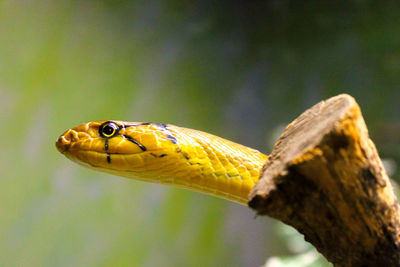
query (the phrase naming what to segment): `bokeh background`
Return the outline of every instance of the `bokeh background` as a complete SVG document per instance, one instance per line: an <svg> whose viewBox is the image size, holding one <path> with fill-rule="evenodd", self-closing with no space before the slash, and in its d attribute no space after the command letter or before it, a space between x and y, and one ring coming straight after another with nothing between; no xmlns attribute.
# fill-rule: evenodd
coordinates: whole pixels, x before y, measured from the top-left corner
<svg viewBox="0 0 400 267"><path fill-rule="evenodd" d="M254 218L254 213L245 207L207 196L174 188L144 183L94 172L75 165L57 152L54 145L56 138L66 129L87 121L112 119L169 123L210 132L268 153L283 127L307 108L321 100L342 93L348 93L355 97L361 107L371 135L393 179L400 179L396 167L400 160L400 9L397 1L270 1L180 1L172 0L122 1L0 1L0 223L0 262L2 266L260 266L268 260L267 266L330 266L311 249L296 232L269 218Z"/></svg>

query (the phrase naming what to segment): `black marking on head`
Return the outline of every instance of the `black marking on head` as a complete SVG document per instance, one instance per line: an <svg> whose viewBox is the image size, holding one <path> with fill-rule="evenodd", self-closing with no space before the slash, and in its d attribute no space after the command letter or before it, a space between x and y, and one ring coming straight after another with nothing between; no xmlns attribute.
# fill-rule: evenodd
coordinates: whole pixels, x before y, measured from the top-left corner
<svg viewBox="0 0 400 267"><path fill-rule="evenodd" d="M108 139L106 139L105 142L105 151L108 151L109 147Z"/></svg>
<svg viewBox="0 0 400 267"><path fill-rule="evenodd" d="M142 124L127 124L125 125L121 125L121 127L125 129L126 128L131 127L135 127L140 125Z"/></svg>
<svg viewBox="0 0 400 267"><path fill-rule="evenodd" d="M149 153L154 157L161 158L167 156L167 154L164 154L158 155L154 153Z"/></svg>
<svg viewBox="0 0 400 267"><path fill-rule="evenodd" d="M159 125L158 123L146 122L143 123L133 124L120 125L124 128L131 127L141 126L150 125L152 124Z"/></svg>
<svg viewBox="0 0 400 267"><path fill-rule="evenodd" d="M177 138L172 135L170 131L167 127L168 126L167 124L163 124L157 123L156 125L160 127L162 131L166 134L166 138L172 142L172 143L177 144L178 142Z"/></svg>
<svg viewBox="0 0 400 267"><path fill-rule="evenodd" d="M137 145L142 151L146 151L148 149L143 145L141 144L133 138L127 135L123 135L127 140Z"/></svg>
<svg viewBox="0 0 400 267"><path fill-rule="evenodd" d="M167 124L157 123L151 123L155 125L156 125L161 128L165 130L167 130Z"/></svg>
<svg viewBox="0 0 400 267"><path fill-rule="evenodd" d="M173 136L169 134L167 135L167 139L171 141L172 143L177 144L177 140L176 137Z"/></svg>
<svg viewBox="0 0 400 267"><path fill-rule="evenodd" d="M166 138L172 142L172 143L177 144L178 142L177 138L173 136L167 127L169 126L166 124L161 123L143 122L145 123L133 124L120 125L118 130L123 129L124 129L128 127L134 127L144 125L155 125L160 128L162 132L166 134Z"/></svg>
<svg viewBox="0 0 400 267"><path fill-rule="evenodd" d="M111 163L111 155L109 154L107 154L107 162L110 163Z"/></svg>
<svg viewBox="0 0 400 267"><path fill-rule="evenodd" d="M183 152L183 157L184 155L185 159L189 160L190 158L188 154L184 153Z"/></svg>
<svg viewBox="0 0 400 267"><path fill-rule="evenodd" d="M123 124L119 126L122 128L133 127L140 126L151 125L155 125L161 128L165 129L167 128L167 124L158 123L148 122L142 122L144 123L132 124ZM111 122L113 121L108 121L108 123Z"/></svg>
<svg viewBox="0 0 400 267"><path fill-rule="evenodd" d="M177 147L176 150L177 153L180 153L182 151L181 148L182 147Z"/></svg>

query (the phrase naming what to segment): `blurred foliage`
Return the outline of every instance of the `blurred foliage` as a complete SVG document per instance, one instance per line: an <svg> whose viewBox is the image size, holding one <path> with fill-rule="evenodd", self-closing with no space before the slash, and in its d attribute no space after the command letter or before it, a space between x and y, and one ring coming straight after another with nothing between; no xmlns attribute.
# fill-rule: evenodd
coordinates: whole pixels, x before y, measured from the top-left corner
<svg viewBox="0 0 400 267"><path fill-rule="evenodd" d="M8 1L0 1L0 97L2 125L0 159L0 264L7 266L89 266L93 265L174 266L260 266L269 256L283 256L302 252L290 250L284 243L291 238L282 238L271 225L277 223L267 218L253 219L253 211L224 201L182 190L137 182L93 172L72 164L54 149L54 140L66 129L86 121L109 119L165 122L207 131L268 152L280 129L308 107L325 98L344 92L354 95L361 107L372 137L382 157L389 160L395 168L400 161L400 74L400 8L397 1L338 1L323 3L319 1L300 2L296 1L155 1ZM393 171L392 178L400 180L399 172Z"/></svg>

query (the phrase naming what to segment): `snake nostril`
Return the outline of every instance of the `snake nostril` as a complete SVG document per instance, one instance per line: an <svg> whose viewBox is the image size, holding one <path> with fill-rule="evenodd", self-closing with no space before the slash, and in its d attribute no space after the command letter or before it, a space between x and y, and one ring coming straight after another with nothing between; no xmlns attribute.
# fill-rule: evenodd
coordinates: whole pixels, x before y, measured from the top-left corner
<svg viewBox="0 0 400 267"><path fill-rule="evenodd" d="M74 143L75 139L74 135L72 131L70 131L69 134L69 139L72 143L73 141Z"/></svg>
<svg viewBox="0 0 400 267"><path fill-rule="evenodd" d="M74 135L73 131L69 130L66 132L57 139L56 144L57 149L62 153L67 152L70 147L72 141L73 143L76 139Z"/></svg>

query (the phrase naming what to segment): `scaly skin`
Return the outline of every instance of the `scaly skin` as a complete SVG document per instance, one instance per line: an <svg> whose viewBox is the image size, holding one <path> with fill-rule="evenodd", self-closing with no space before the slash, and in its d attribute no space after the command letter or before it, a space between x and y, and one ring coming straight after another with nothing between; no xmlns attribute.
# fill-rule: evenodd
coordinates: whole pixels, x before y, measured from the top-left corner
<svg viewBox="0 0 400 267"><path fill-rule="evenodd" d="M66 131L56 142L57 149L67 157L76 162L92 169L120 176L146 181L165 184L169 184L212 195L242 204L247 205L248 195L258 179L263 165L268 157L258 151L224 139L204 132L165 124L112 121L99 121L86 123Z"/></svg>

